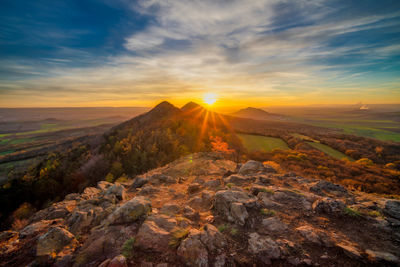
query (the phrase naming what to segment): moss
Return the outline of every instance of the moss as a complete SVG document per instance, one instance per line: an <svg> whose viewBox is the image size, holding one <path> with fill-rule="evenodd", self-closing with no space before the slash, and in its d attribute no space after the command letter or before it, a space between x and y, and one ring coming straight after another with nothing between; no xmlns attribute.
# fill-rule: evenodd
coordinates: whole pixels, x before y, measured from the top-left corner
<svg viewBox="0 0 400 267"><path fill-rule="evenodd" d="M175 249L178 248L182 240L183 240L188 236L189 232L189 228L177 228L172 231L171 236L169 243L169 245L170 247Z"/></svg>
<svg viewBox="0 0 400 267"><path fill-rule="evenodd" d="M347 207L344 210L344 214L345 214L352 217L357 217L361 216L361 213L358 211L354 209Z"/></svg>
<svg viewBox="0 0 400 267"><path fill-rule="evenodd" d="M230 189L231 187L232 189L233 184L231 183L229 183L225 185Z"/></svg>
<svg viewBox="0 0 400 267"><path fill-rule="evenodd" d="M372 217L377 217L384 218L384 215L378 211L370 211L369 210L368 215Z"/></svg>
<svg viewBox="0 0 400 267"><path fill-rule="evenodd" d="M265 216L270 217L275 215L277 213L273 210L269 210L269 209L264 208L260 210L260 213Z"/></svg>
<svg viewBox="0 0 400 267"><path fill-rule="evenodd" d="M133 257L134 253L134 245L136 241L134 237L132 237L125 241L125 242L122 247L122 255L129 259Z"/></svg>
<svg viewBox="0 0 400 267"><path fill-rule="evenodd" d="M217 228L220 233L221 231L221 233L227 230L228 226L229 225L223 224L219 226L217 227L219 228Z"/></svg>
<svg viewBox="0 0 400 267"><path fill-rule="evenodd" d="M233 228L230 230L230 234L233 236L237 235L238 233L238 229L237 228Z"/></svg>
<svg viewBox="0 0 400 267"><path fill-rule="evenodd" d="M263 188L259 190L261 191L259 192L264 192L269 194L272 195L275 193L273 190L267 188Z"/></svg>

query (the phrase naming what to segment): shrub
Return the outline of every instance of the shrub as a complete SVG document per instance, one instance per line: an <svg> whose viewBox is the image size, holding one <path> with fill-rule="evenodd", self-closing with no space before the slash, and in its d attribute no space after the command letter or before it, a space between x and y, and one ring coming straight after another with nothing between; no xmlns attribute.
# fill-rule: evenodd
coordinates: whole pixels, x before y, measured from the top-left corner
<svg viewBox="0 0 400 267"><path fill-rule="evenodd" d="M362 158L358 160L357 159L356 163L366 166L372 166L374 164L373 161L367 158Z"/></svg>
<svg viewBox="0 0 400 267"><path fill-rule="evenodd" d="M136 241L134 237L132 237L125 241L125 242L122 247L122 255L129 259L133 257L134 251L134 245Z"/></svg>
<svg viewBox="0 0 400 267"><path fill-rule="evenodd" d="M396 169L396 165L393 163L389 163L384 166L387 168L392 169Z"/></svg>
<svg viewBox="0 0 400 267"><path fill-rule="evenodd" d="M171 234L171 238L169 244L169 246L175 249L180 245L181 241L185 239L188 236L189 232L189 228L176 228Z"/></svg>
<svg viewBox="0 0 400 267"><path fill-rule="evenodd" d="M230 189L231 187L232 189L233 184L231 183L229 183L225 185Z"/></svg>
<svg viewBox="0 0 400 267"><path fill-rule="evenodd" d="M114 175L112 173L108 173L106 177L105 178L106 181L111 183L114 182Z"/></svg>
<svg viewBox="0 0 400 267"><path fill-rule="evenodd" d="M270 217L275 215L275 211L264 208L260 210L260 213L265 216Z"/></svg>
<svg viewBox="0 0 400 267"><path fill-rule="evenodd" d="M369 216L374 217L379 217L384 218L384 215L378 211L369 211L368 214Z"/></svg>

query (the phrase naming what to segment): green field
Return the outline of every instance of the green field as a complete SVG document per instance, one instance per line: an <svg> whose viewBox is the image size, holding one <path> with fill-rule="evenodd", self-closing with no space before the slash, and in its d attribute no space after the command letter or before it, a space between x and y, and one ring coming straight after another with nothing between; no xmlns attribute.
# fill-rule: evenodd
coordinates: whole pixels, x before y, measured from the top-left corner
<svg viewBox="0 0 400 267"><path fill-rule="evenodd" d="M307 142L308 144L321 151L327 154L332 157L339 159L341 159L345 158L351 161L355 161L352 158L339 151L328 146L320 143L311 142Z"/></svg>
<svg viewBox="0 0 400 267"><path fill-rule="evenodd" d="M315 126L338 129L342 129L343 133L356 135L369 138L373 138L378 139L384 141L391 141L400 142L400 134L399 130L400 128L398 122L387 120L364 120L360 119L358 120L353 118L333 119L331 118L327 119L321 118L309 120L302 118L292 118L297 122L309 124Z"/></svg>
<svg viewBox="0 0 400 267"><path fill-rule="evenodd" d="M278 138L246 134L238 134L238 136L242 142L245 148L250 151L271 151L275 149L281 149L286 150L290 148L287 145L282 139Z"/></svg>

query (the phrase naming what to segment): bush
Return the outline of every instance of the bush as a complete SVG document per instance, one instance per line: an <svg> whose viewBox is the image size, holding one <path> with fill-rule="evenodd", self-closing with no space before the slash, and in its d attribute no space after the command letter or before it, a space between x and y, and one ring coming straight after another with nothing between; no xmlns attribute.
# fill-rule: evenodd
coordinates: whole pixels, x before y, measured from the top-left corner
<svg viewBox="0 0 400 267"><path fill-rule="evenodd" d="M227 230L228 226L229 225L223 224L219 226L217 227L219 228L217 228L220 233L221 231L221 233Z"/></svg>

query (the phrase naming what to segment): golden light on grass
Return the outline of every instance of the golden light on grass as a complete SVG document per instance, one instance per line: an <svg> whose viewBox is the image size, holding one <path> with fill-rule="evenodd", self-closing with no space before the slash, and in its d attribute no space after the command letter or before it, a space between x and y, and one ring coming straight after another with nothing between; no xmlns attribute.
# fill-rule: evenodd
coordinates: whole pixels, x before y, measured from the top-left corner
<svg viewBox="0 0 400 267"><path fill-rule="evenodd" d="M217 95L214 93L206 93L205 95L204 93L203 100L204 102L209 105L213 105L217 100Z"/></svg>

